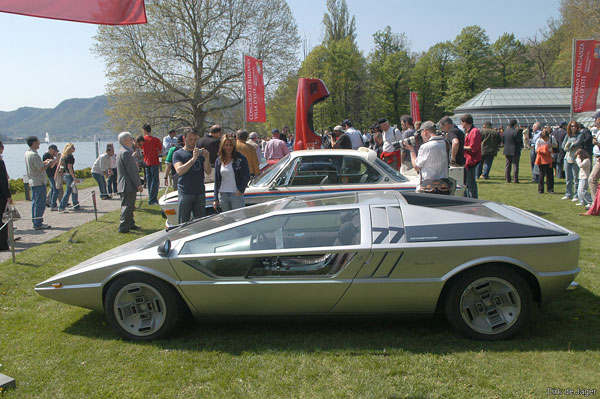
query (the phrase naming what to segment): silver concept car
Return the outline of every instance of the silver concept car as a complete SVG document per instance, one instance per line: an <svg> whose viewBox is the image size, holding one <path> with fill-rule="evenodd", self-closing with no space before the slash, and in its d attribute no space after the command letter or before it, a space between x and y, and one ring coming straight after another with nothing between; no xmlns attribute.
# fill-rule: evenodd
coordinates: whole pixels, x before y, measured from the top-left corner
<svg viewBox="0 0 600 399"><path fill-rule="evenodd" d="M516 335L529 319L534 303L543 305L561 294L578 274L579 235L535 215L500 203L454 197L389 191L375 191L292 197L285 198L199 219L170 230L158 232L108 251L38 284L35 289L41 295L61 302L105 312L109 322L125 339L148 340L164 337L175 331L185 315L247 315L444 313L453 327L466 337L484 340L508 339Z"/></svg>

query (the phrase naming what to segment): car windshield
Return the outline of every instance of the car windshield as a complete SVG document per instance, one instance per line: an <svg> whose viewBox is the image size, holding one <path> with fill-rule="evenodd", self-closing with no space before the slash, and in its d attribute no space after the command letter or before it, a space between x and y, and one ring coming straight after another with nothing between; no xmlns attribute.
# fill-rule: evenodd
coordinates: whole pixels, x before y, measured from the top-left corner
<svg viewBox="0 0 600 399"><path fill-rule="evenodd" d="M283 158L276 163L270 166L262 172L259 176L255 178L251 184L253 186L264 186L268 184L273 178L281 169L283 167L287 164L290 158L289 154Z"/></svg>
<svg viewBox="0 0 600 399"><path fill-rule="evenodd" d="M161 237L161 241L168 239L172 241L178 240L213 228L230 224L284 208L290 199L285 198L265 203L246 207L198 219L183 225L168 232L165 236Z"/></svg>
<svg viewBox="0 0 600 399"><path fill-rule="evenodd" d="M406 182L410 179L407 178L403 175L397 170L393 168L385 162L378 158L374 161L379 167L385 171L388 176L395 180L399 182Z"/></svg>

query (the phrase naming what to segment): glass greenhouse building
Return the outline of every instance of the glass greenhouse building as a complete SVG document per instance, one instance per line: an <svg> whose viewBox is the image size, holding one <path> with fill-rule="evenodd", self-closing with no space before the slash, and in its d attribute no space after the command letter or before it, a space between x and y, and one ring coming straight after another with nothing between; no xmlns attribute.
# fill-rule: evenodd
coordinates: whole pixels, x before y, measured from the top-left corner
<svg viewBox="0 0 600 399"><path fill-rule="evenodd" d="M507 126L510 120L515 119L522 125L530 126L537 121L543 125L558 126L560 122L569 120L571 88L489 88L461 105L454 110L455 115L451 118L460 126L460 116L468 112L473 116L475 126L481 127L484 121L490 121L493 127ZM585 126L589 126L594 123L593 118L594 112L573 114L574 119L580 122Z"/></svg>

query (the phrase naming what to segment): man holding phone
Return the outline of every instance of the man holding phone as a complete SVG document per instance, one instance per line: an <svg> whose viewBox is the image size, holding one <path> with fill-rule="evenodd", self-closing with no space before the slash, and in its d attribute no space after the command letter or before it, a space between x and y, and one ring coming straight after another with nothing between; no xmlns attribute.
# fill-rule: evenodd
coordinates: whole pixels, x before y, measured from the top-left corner
<svg viewBox="0 0 600 399"><path fill-rule="evenodd" d="M173 155L173 164L176 171L179 176L178 185L179 217L179 223L184 223L190 220L193 212L193 218L196 219L204 216L206 211L206 200L204 182L204 173L211 174L211 168L208 151L204 148L200 149L196 147L198 139L198 134L194 128L190 127L186 127L183 132L184 142L184 147L176 151Z"/></svg>

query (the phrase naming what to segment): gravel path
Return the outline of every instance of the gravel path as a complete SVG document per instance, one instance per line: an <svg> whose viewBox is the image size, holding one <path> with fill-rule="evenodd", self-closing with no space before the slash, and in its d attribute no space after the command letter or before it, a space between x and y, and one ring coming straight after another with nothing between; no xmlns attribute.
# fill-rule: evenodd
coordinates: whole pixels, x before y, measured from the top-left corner
<svg viewBox="0 0 600 399"><path fill-rule="evenodd" d="M79 199L82 209L78 211L71 210L66 213L60 213L56 211L52 211L47 207L44 213L44 224L49 224L52 229L42 230L34 230L31 218L31 201L19 201L14 203L23 219L19 220L14 223L15 228L15 250L17 254L29 248L47 241L89 221L95 220L93 203L91 196L92 191L96 191L97 207L98 217L110 212L120 209L120 199L118 195L108 200L101 200L99 194L98 187L96 186L79 190ZM0 252L0 262L7 260L12 259L12 254L10 250ZM147 201L147 191L145 188L141 198ZM164 192L164 187L159 189L159 197ZM162 173L159 182L163 181ZM117 224L113 229L117 229Z"/></svg>

